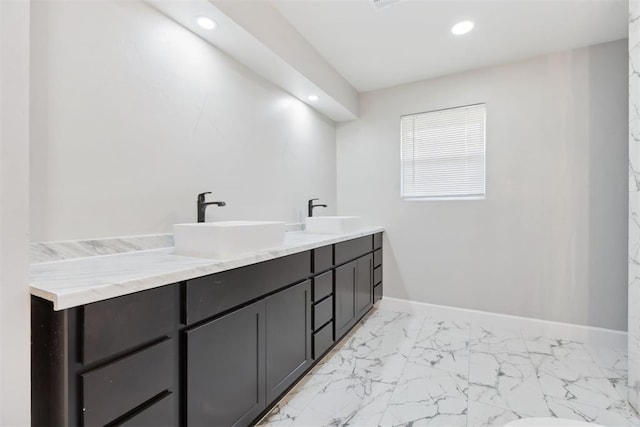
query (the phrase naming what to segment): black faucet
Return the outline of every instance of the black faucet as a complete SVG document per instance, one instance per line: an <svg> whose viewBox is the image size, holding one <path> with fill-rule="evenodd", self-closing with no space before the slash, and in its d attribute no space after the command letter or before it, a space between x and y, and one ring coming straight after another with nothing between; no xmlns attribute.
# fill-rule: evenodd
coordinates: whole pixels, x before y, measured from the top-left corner
<svg viewBox="0 0 640 427"><path fill-rule="evenodd" d="M211 192L207 192L198 194L197 201L197 222L202 223L200 222L205 222L205 217L206 207L209 205L216 205L221 207L226 205L225 201L205 202L205 198L206 194L211 194Z"/></svg>
<svg viewBox="0 0 640 427"><path fill-rule="evenodd" d="M311 217L313 216L313 209L317 207L325 207L326 209L327 205L325 204L313 204L313 201L318 200L320 199L315 198L317 199L310 199L308 202L308 216Z"/></svg>

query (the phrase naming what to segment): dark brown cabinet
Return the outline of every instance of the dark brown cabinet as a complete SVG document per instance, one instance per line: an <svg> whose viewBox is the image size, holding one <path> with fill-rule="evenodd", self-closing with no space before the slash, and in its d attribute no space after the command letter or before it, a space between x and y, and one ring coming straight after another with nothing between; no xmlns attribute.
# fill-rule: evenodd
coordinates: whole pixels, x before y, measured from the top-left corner
<svg viewBox="0 0 640 427"><path fill-rule="evenodd" d="M177 338L179 285L169 285L147 291L119 297L61 311L53 311L49 302L32 296L31 305L32 335L32 425L81 426L128 425L141 426L149 420L157 420L157 426L179 424L179 402L175 396L179 393L178 366L179 342Z"/></svg>
<svg viewBox="0 0 640 427"><path fill-rule="evenodd" d="M266 359L266 398L268 402L273 401L283 393L310 367L312 362L311 345L311 288L310 281L307 281L265 298L266 318L266 347L265 351Z"/></svg>
<svg viewBox="0 0 640 427"><path fill-rule="evenodd" d="M311 290L310 281L305 281L267 297L246 307L186 331L187 374L186 379L187 426L237 426L250 424L265 408L267 402L272 402L290 387L311 365Z"/></svg>
<svg viewBox="0 0 640 427"><path fill-rule="evenodd" d="M167 336L175 327L177 302L175 296L175 288L171 286L166 286L147 291L85 305L78 312L81 329L81 348L80 361L85 365L158 339Z"/></svg>
<svg viewBox="0 0 640 427"><path fill-rule="evenodd" d="M184 299L185 309L183 315L184 323L188 325L213 317L240 306L247 302L267 295L294 283L304 280L311 275L311 257L310 252L306 251L247 266L189 280L184 287Z"/></svg>
<svg viewBox="0 0 640 427"><path fill-rule="evenodd" d="M370 310L373 305L373 285L372 281L373 261L372 255L368 254L335 269L335 338L337 340L344 336L351 327Z"/></svg>
<svg viewBox="0 0 640 427"><path fill-rule="evenodd" d="M117 361L84 373L80 374L83 408L82 413L83 425L90 426L101 426L112 422L140 405L152 400L159 394L164 394L172 390L174 358L172 341L168 339L155 345L127 356Z"/></svg>
<svg viewBox="0 0 640 427"><path fill-rule="evenodd" d="M313 311L313 330L315 331L321 329L322 327L333 319L333 299L329 297L324 299L320 302L315 305Z"/></svg>
<svg viewBox="0 0 640 427"><path fill-rule="evenodd" d="M313 364L356 324L382 295L382 240L380 233L182 282L61 311L53 311L51 302L32 296L32 420L34 425L79 426L243 426L252 424L310 369Z"/></svg>
<svg viewBox="0 0 640 427"><path fill-rule="evenodd" d="M334 270L330 270L313 277L313 302L312 321L313 330L312 341L313 359L318 359L334 344L334 334L333 321L334 317L333 294ZM330 249L333 250L333 246L329 246Z"/></svg>
<svg viewBox="0 0 640 427"><path fill-rule="evenodd" d="M383 261L382 244L382 238L381 234L374 235L374 248L378 245L374 252L373 259L373 292L374 304L381 299L383 294L382 275L382 265Z"/></svg>
<svg viewBox="0 0 640 427"><path fill-rule="evenodd" d="M334 344L333 333L333 322L330 322L317 331L313 335L313 355L314 359L318 359Z"/></svg>
<svg viewBox="0 0 640 427"><path fill-rule="evenodd" d="M358 319L362 318L373 306L373 284L372 280L373 262L373 256L370 254L362 257L357 260L356 283L356 311Z"/></svg>
<svg viewBox="0 0 640 427"><path fill-rule="evenodd" d="M317 302L332 294L333 290L333 271L328 271L314 277L313 282L313 301Z"/></svg>
<svg viewBox="0 0 640 427"><path fill-rule="evenodd" d="M335 269L335 288L334 299L335 313L335 341L339 340L356 322L356 305L355 303L356 289L357 261L352 261Z"/></svg>
<svg viewBox="0 0 640 427"><path fill-rule="evenodd" d="M265 308L264 301L260 301L185 332L186 356L186 426L226 426L247 425L265 409L264 385L265 377Z"/></svg>

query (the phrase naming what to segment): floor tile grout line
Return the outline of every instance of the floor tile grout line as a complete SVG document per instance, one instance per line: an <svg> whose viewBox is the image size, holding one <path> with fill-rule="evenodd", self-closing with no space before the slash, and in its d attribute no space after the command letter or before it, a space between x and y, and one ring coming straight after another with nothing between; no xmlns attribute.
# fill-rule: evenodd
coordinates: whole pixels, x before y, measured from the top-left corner
<svg viewBox="0 0 640 427"><path fill-rule="evenodd" d="M400 379L403 374L408 362L409 356L416 347L417 340L420 335L425 324L429 317L427 316L420 315L420 317L423 317L420 327L415 335L415 339L413 340L413 344L411 348L408 353L409 354L406 358L401 370L400 369L400 374L396 380L396 384L395 384L387 402L380 418L377 424L379 427L386 413L389 408L391 400L398 387Z"/></svg>
<svg viewBox="0 0 640 427"><path fill-rule="evenodd" d="M622 394L622 391L615 387L611 382L612 378L608 375L606 375L603 366L604 364L601 358L594 354L592 350L593 347L585 346L585 344L581 344L584 350L589 356L595 364L600 371L611 385L616 392L629 407L635 412L635 408L634 408L629 404L628 387L627 385L628 381L628 366L627 368L625 377L622 378L625 379L625 390L627 390L626 396ZM609 369L613 372L619 372L614 367L607 368L605 369ZM625 351L624 356L628 361L628 355Z"/></svg>
<svg viewBox="0 0 640 427"><path fill-rule="evenodd" d="M386 404L385 403L384 409L381 413L377 425L381 425L380 424L386 412L389 407L391 399L398 386L399 379L400 379L408 361L408 356L407 356L402 367L398 376L395 381L395 385L392 386L390 394ZM418 337L424 326L424 325L429 318L426 316L415 314L410 314L422 319L420 326L417 330L411 347L412 351L415 347ZM385 312L390 312L398 314L406 314L406 313L388 310L382 310ZM362 325L369 319L372 317L372 314L368 314L368 317L360 324ZM311 404L311 400L305 407L305 409ZM351 336L355 335L355 332L351 333L350 331ZM346 343L347 335L344 338ZM342 347L343 343L340 344Z"/></svg>
<svg viewBox="0 0 640 427"><path fill-rule="evenodd" d="M413 345L409 354L410 355L412 350L416 349L417 342L424 328L426 323L430 320L434 322L439 322L439 321L428 316L424 316L424 318L418 331L415 338ZM468 371L466 378L467 384L467 393L465 393L466 402L465 415L465 425L469 426L468 425L468 404L469 400L468 395ZM399 382L397 382L386 406L378 425L380 425L380 423L384 417L385 414L391 404L392 397L399 385ZM449 374L450 375L458 375L458 373L450 371L449 370L435 367L431 367L432 370ZM408 362L408 356L401 371L400 378L402 377L409 361ZM470 340L470 326L468 326L469 336ZM465 324L470 325L466 321Z"/></svg>
<svg viewBox="0 0 640 427"><path fill-rule="evenodd" d="M578 343L586 354L588 355L590 359L593 363L602 376L604 378L611 384L610 380L603 369L605 369L600 365L602 364L600 359L593 355L583 343ZM626 401L627 399L623 397L617 389L611 385L615 392L619 395Z"/></svg>
<svg viewBox="0 0 640 427"><path fill-rule="evenodd" d="M534 418L537 416L523 413L522 411L517 411L511 408L497 404L493 403L488 403L477 400L470 400L470 402L490 407L504 411L506 411L510 412L514 414L520 418L523 418L519 415L523 415L526 417Z"/></svg>
<svg viewBox="0 0 640 427"><path fill-rule="evenodd" d="M545 401L547 396L551 398L559 401L576 403L579 405L591 408L600 411L611 412L626 418L624 415L618 412L605 408L591 404L576 400L560 398L561 397L549 396L545 395ZM633 407L631 414L638 418L637 414L633 411ZM550 410L553 417L557 416Z"/></svg>
<svg viewBox="0 0 640 427"><path fill-rule="evenodd" d="M519 334L524 344L528 359L532 367L538 389L540 392L545 406L547 410L550 415L555 416L553 412L549 406L547 399L547 395L545 393L541 383L540 378L538 374L538 369L534 363L531 354L531 348L523 331L519 333Z"/></svg>

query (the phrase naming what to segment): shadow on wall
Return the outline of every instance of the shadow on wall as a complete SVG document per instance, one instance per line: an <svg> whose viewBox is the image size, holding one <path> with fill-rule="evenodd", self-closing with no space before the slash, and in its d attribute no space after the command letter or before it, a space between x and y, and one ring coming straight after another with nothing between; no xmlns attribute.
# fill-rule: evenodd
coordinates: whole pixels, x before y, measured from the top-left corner
<svg viewBox="0 0 640 427"><path fill-rule="evenodd" d="M623 56L626 60L624 69L628 71L628 60L627 45L621 43L614 46L617 51L605 51L599 55L589 54L588 99L584 100L589 110L589 125L588 134L584 141L588 144L588 186L585 190L588 194L588 231L588 278L589 300L587 317L592 325L605 323L604 313L617 310L621 315L621 321L615 325L618 330L627 330L628 288L627 268L628 264L628 119L629 115L627 98L628 94L628 79L626 73L616 80L607 80L609 64L619 62ZM603 81L607 82L609 90L595 90ZM625 102L619 103L622 98Z"/></svg>
<svg viewBox="0 0 640 427"><path fill-rule="evenodd" d="M405 286L405 282L401 270L400 270L390 235L389 232L393 233L393 226L390 230L386 228L383 234L383 292L384 296L391 296L395 298L410 299L409 293ZM389 288L393 289L392 295L389 294ZM393 286L391 285L391 281L393 281Z"/></svg>

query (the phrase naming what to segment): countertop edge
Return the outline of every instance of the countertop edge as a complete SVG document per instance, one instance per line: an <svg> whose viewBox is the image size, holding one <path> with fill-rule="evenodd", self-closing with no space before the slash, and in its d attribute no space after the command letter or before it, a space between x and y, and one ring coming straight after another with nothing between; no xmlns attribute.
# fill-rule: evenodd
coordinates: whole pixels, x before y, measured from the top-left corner
<svg viewBox="0 0 640 427"><path fill-rule="evenodd" d="M291 247L277 248L244 256L239 258L220 260L212 260L211 264L174 270L153 275L142 276L135 279L89 286L79 286L74 289L67 288L61 293L36 284L30 284L30 294L44 299L53 303L53 309L58 311L155 288L175 283L250 265L346 241L382 232L384 231L384 227L368 227L363 230L351 233L339 235L327 235L327 239L320 242L305 243ZM73 260L60 261L60 264L73 262ZM112 258L117 255L104 255ZM126 257L124 253L119 257ZM138 252L131 252L130 255Z"/></svg>

